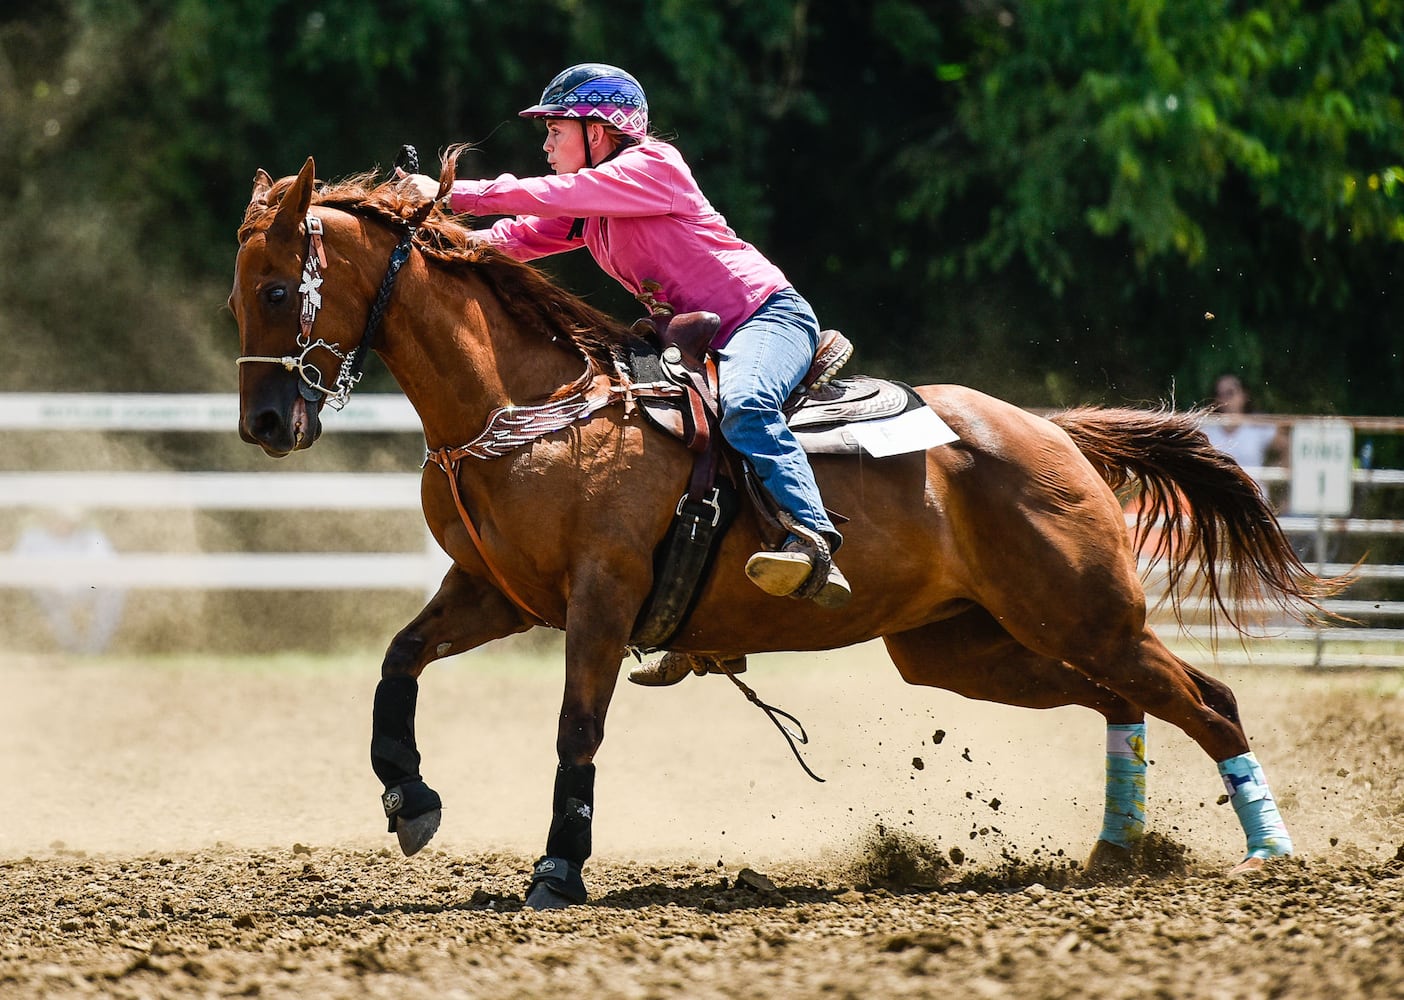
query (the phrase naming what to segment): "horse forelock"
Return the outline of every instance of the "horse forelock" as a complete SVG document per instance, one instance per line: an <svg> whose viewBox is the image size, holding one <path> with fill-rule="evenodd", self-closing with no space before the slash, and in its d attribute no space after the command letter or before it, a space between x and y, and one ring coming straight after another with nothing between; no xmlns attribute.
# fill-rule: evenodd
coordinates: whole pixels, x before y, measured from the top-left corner
<svg viewBox="0 0 1404 1000"><path fill-rule="evenodd" d="M415 244L427 261L448 273L472 273L485 282L513 321L525 330L540 336L543 342L562 341L575 348L596 373L619 376L618 351L630 335L625 325L558 285L535 268L472 238L472 230L436 207L419 225ZM312 204L336 209L394 227L407 225L423 204L393 183L377 183L372 170L332 182L323 182L313 193ZM275 181L262 203L250 202L237 235L241 246L255 233L269 228L281 202L296 178L290 176Z"/></svg>
<svg viewBox="0 0 1404 1000"><path fill-rule="evenodd" d="M392 184L375 183L375 171L368 171L333 182L321 182L313 190L312 204L341 209L356 214L377 216L391 224L403 223L413 216L420 203L411 200ZM238 235L241 245L252 234L269 226L288 191L297 179L294 175L275 180L262 199L248 204Z"/></svg>

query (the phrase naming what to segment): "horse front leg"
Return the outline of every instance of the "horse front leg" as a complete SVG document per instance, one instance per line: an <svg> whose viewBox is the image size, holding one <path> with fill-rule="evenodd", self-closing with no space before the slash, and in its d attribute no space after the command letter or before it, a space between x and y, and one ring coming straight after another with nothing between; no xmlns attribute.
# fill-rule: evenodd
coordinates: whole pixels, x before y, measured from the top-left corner
<svg viewBox="0 0 1404 1000"><path fill-rule="evenodd" d="M529 628L518 609L494 587L456 567L450 569L433 598L393 639L386 652L373 705L371 752L371 766L384 787L381 802L390 827L406 857L415 854L429 842L440 825L442 805L439 795L422 779L414 729L419 676L429 662Z"/></svg>
<svg viewBox="0 0 1404 1000"><path fill-rule="evenodd" d="M533 910L554 909L585 902L588 897L581 870L592 852L595 770L594 757L603 740L605 719L620 673L628 622L614 623L615 628L599 620L607 604L592 605L593 616L577 613L574 600L569 622L594 619L590 626L566 629L566 681L557 734L557 763L552 800L552 815L544 854L535 865L525 904Z"/></svg>

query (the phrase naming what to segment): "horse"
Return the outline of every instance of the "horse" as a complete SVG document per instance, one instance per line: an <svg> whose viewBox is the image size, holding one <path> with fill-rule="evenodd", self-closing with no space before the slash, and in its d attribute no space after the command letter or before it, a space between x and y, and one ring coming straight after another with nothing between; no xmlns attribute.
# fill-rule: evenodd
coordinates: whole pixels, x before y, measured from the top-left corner
<svg viewBox="0 0 1404 1000"><path fill-rule="evenodd" d="M406 856L422 848L438 829L443 801L424 780L414 729L420 675L431 662L534 627L564 629L564 675L550 824L524 900L534 910L586 902L583 868L592 852L595 758L637 614L654 586L653 550L666 533L694 462L687 448L638 417L619 358L628 327L478 240L468 225L370 173L319 183L311 157L297 174L275 181L260 168L240 228L230 306L239 329L239 434L274 458L314 445L325 405L344 405L368 351L375 351L419 414L428 451L420 492L427 526L452 562L435 595L387 645L372 710L371 758L388 824ZM844 558L854 597L841 611L763 593L742 572L747 555L763 544L759 518L743 512L722 539L694 608L665 648L710 657L841 648L879 638L904 681L1032 710L1079 704L1104 716L1108 739L1105 821L1086 864L1094 869L1129 859L1145 834L1146 715L1182 729L1217 765L1248 842L1238 873L1291 853L1291 841L1228 686L1171 653L1147 622L1147 600L1118 491L1142 491L1141 525L1161 524L1157 557L1167 565L1178 619L1180 594L1200 587L1235 629L1240 601L1269 600L1305 618L1339 585L1302 566L1252 479L1199 432L1202 413L1087 406L1042 416L968 387L926 384L915 391L959 439L924 451L885 457L812 456L825 504L846 516Z"/></svg>

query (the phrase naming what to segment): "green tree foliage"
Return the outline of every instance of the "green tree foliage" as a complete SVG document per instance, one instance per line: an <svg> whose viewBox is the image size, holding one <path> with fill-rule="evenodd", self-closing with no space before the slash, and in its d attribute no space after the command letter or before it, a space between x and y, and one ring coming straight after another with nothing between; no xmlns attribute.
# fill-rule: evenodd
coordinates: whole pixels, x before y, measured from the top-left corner
<svg viewBox="0 0 1404 1000"><path fill-rule="evenodd" d="M900 156L910 186L900 205L905 220L955 236L929 263L925 275L939 285L1026 279L1009 301L1040 309L1039 328L1005 343L1009 354L1027 354L1057 373L1104 362L1108 392L1153 395L1174 375L1194 398L1219 368L1239 368L1277 404L1297 408L1389 410L1398 406L1402 364L1397 333L1404 224L1404 5L1385 1L1223 3L1213 0L1047 0L991 9L963 25L964 40L947 46L961 69L948 73L960 94L953 130L931 120L931 141L915 141ZM1085 376L1057 395L1082 395L1094 386Z"/></svg>
<svg viewBox="0 0 1404 1000"><path fill-rule="evenodd" d="M799 0L619 0L606 6L570 0L334 0L299 4L283 0L21 0L0 13L0 343L0 388L227 390L233 383L234 328L222 309L232 268L233 238L255 167L287 175L313 154L324 178L387 164L404 141L425 157L461 138L477 142L461 173L540 172L539 130L514 116L561 66L594 58L629 66L648 86L656 129L682 146L709 195L740 233L774 256L821 312L858 341L862 369L970 383L1029 405L1165 397L1177 383L1181 403L1200 398L1214 369L1239 368L1271 407L1393 412L1404 392L1398 341L1400 249L1404 244L1403 0L1232 3L1075 0L813 4ZM548 264L567 285L624 314L634 306L579 253Z"/></svg>

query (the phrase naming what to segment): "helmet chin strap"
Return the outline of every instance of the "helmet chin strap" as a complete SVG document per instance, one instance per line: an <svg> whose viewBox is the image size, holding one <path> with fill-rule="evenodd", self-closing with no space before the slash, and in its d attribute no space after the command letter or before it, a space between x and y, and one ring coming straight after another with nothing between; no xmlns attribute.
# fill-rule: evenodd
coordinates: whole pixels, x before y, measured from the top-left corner
<svg viewBox="0 0 1404 1000"><path fill-rule="evenodd" d="M593 168L595 165L592 153L589 132L589 119L581 118L579 122L581 127L584 152L585 168ZM577 217L573 222L567 236L568 240L582 239L585 219Z"/></svg>
<svg viewBox="0 0 1404 1000"><path fill-rule="evenodd" d="M581 127L584 148L585 168L591 168L595 165L592 153L589 131L589 119L579 119Z"/></svg>

